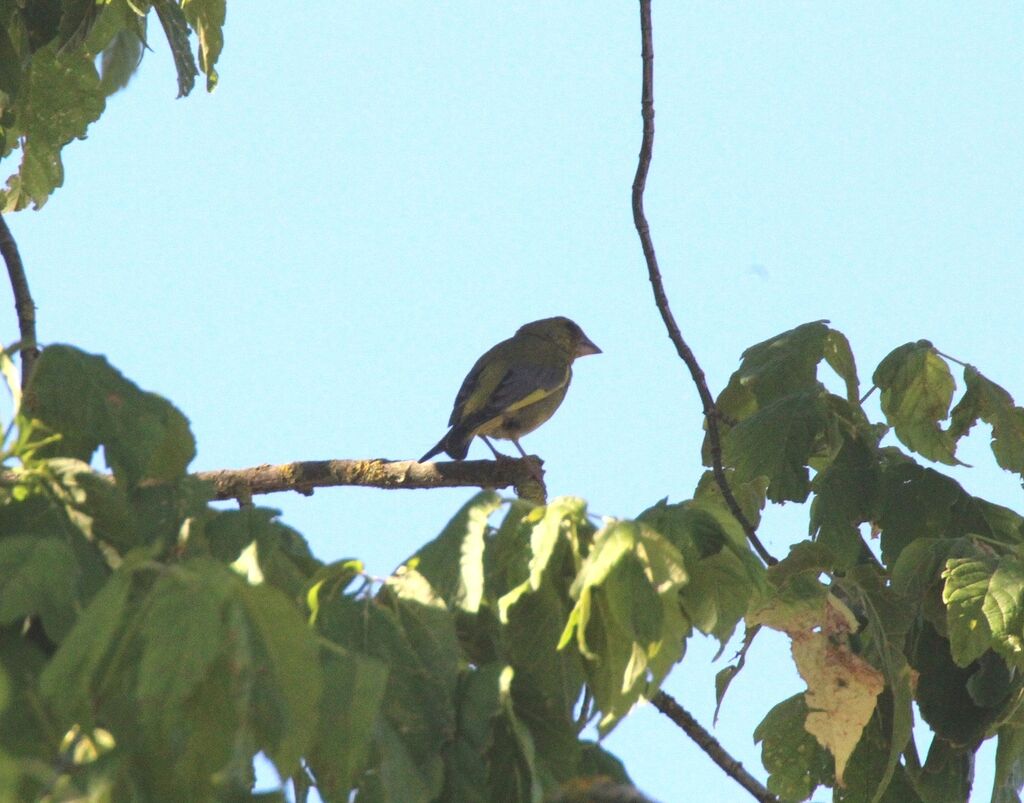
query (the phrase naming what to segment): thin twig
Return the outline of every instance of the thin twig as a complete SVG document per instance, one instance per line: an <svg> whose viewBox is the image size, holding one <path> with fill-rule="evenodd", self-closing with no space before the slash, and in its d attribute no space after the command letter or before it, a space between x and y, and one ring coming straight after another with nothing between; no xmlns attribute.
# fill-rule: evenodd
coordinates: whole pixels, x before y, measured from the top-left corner
<svg viewBox="0 0 1024 803"><path fill-rule="evenodd" d="M39 354L37 346L35 326L35 306L31 296L20 255L14 238L2 215L0 215L0 252L6 264L13 293L20 332L22 377L22 388L26 386L35 360Z"/></svg>
<svg viewBox="0 0 1024 803"><path fill-rule="evenodd" d="M656 708L670 719L684 731L724 772L735 780L757 800L763 803L779 803L777 797L771 793L722 747L720 743L705 729L672 697L663 691L659 691L652 701Z"/></svg>
<svg viewBox="0 0 1024 803"><path fill-rule="evenodd" d="M227 469L196 473L196 478L214 483L215 498L244 500L254 495L288 491L311 495L315 488L339 486L359 486L392 489L418 489L452 487L514 488L519 497L540 503L544 503L546 491L538 476L542 475L540 462L535 456L523 459L459 461L420 464L412 461L390 461L378 459L350 460L303 461L277 465L263 465L242 469Z"/></svg>
<svg viewBox="0 0 1024 803"><path fill-rule="evenodd" d="M701 400L706 421L710 456L713 474L728 507L743 529L754 549L767 564L771 565L778 562L765 548L758 538L755 529L743 512L728 484L723 466L718 414L704 374L695 356L683 338L669 306L643 205L643 196L653 152L654 135L653 44L651 13L651 0L640 0L642 44L642 104L643 136L638 165L632 188L632 205L634 221L641 243L656 304L676 351L688 368Z"/></svg>

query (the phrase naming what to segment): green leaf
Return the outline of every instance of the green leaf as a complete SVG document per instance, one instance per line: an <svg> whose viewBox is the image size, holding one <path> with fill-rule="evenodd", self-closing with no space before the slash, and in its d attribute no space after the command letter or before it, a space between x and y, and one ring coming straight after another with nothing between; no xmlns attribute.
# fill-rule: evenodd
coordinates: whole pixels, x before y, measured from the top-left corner
<svg viewBox="0 0 1024 803"><path fill-rule="evenodd" d="M380 755L380 763L376 773L368 778L368 783L361 784L359 800L363 798L363 792L369 789L370 793L366 796L369 800L394 801L407 801L411 803L431 803L437 798L442 778L442 768L438 762L427 766L418 763L410 751L408 741L400 730L387 719L379 718L375 726L374 741Z"/></svg>
<svg viewBox="0 0 1024 803"><path fill-rule="evenodd" d="M761 408L790 395L802 392L816 392L820 387L817 378L817 365L823 358L830 331L826 321L817 321L802 325L750 347L743 352L741 365L730 380L730 386L737 384L750 388Z"/></svg>
<svg viewBox="0 0 1024 803"><path fill-rule="evenodd" d="M847 338L840 331L829 329L823 347L824 357L830 366L844 381L846 389L846 399L851 404L859 406L859 383L854 356Z"/></svg>
<svg viewBox="0 0 1024 803"><path fill-rule="evenodd" d="M384 716L378 719L374 734L374 743L380 755L379 781L372 772L359 779L360 790L381 791L379 784L386 788L392 783L409 783L400 799L434 799L440 793L443 780L443 764L437 748L448 741L456 726L454 694L458 681L458 652L453 619L441 601L418 602L385 590L380 602L357 600L344 596L322 599L315 626L325 637L348 649L381 660L389 672L382 710ZM407 608L417 609L402 616L400 612ZM423 580L423 585L429 593L430 586ZM409 630L418 631L411 637Z"/></svg>
<svg viewBox="0 0 1024 803"><path fill-rule="evenodd" d="M737 480L747 482L763 476L769 479L767 497L773 501L804 501L811 490L807 466L811 458L821 453L829 436L830 417L823 393L816 389L790 395L770 403L729 430L723 440L723 457L725 462L735 469Z"/></svg>
<svg viewBox="0 0 1024 803"><path fill-rule="evenodd" d="M280 512L272 508L248 507L240 510L218 511L204 522L201 535L194 530L190 534L188 544L193 555L208 554L241 570L244 564L247 575L280 589L290 598L296 599L308 593L310 581L322 568L320 561L313 557L305 540L299 533L277 520Z"/></svg>
<svg viewBox="0 0 1024 803"><path fill-rule="evenodd" d="M998 731L994 780L991 803L1020 803L1019 793L1024 785L1024 727L1009 724L1001 727Z"/></svg>
<svg viewBox="0 0 1024 803"><path fill-rule="evenodd" d="M74 626L44 670L40 679L40 691L62 715L61 723L67 727L77 722L87 727L93 720L93 702L97 672L123 634L122 627L128 612L127 605L132 586L133 566L129 564L115 572L78 618Z"/></svg>
<svg viewBox="0 0 1024 803"><path fill-rule="evenodd" d="M735 658L735 663L728 666L716 673L715 680L716 705L713 722L716 725L725 695L731 683L744 667L746 660L746 655L760 629L759 625L745 629L742 645Z"/></svg>
<svg viewBox="0 0 1024 803"><path fill-rule="evenodd" d="M993 635L983 614L982 609L996 561L962 558L949 560L942 577L946 580L942 599L948 608L948 631L953 660L961 667L970 665L989 649Z"/></svg>
<svg viewBox="0 0 1024 803"><path fill-rule="evenodd" d="M898 761L912 736L913 718L913 686L912 671L905 656L904 647L914 616L914 610L892 587L883 571L870 564L861 564L850 571L837 583L865 622L857 636L858 654L880 669L885 677L886 689L879 697L876 712L853 756L844 778L850 787L861 785L871 800L898 800L897 791L907 786ZM871 767L866 767L859 754L866 741L888 753L881 761L872 748ZM850 799L862 799L851 792Z"/></svg>
<svg viewBox="0 0 1024 803"><path fill-rule="evenodd" d="M27 536L10 536L0 539L0 623L10 623L31 615L39 615L48 636L55 642L60 642L73 625L78 613L77 604L79 597L79 572L75 555L64 538Z"/></svg>
<svg viewBox="0 0 1024 803"><path fill-rule="evenodd" d="M135 31L129 28L124 28L117 33L101 54L101 89L108 96L127 86L140 64L144 50L144 42Z"/></svg>
<svg viewBox="0 0 1024 803"><path fill-rule="evenodd" d="M232 582L219 565L195 561L188 565L174 567L159 577L150 589L145 602L145 614L139 617L139 634L141 642L136 692L145 715L154 717L161 727L171 730L179 717L181 707L211 672L228 636L224 626L225 611L230 599Z"/></svg>
<svg viewBox="0 0 1024 803"><path fill-rule="evenodd" d="M533 503L518 499L510 504L507 512L496 532L486 541L484 557L485 577L485 590L488 600L492 601L500 598L527 580L530 572L529 566L532 555L529 544L535 516L533 512L536 507Z"/></svg>
<svg viewBox="0 0 1024 803"><path fill-rule="evenodd" d="M389 602L397 615L406 637L419 658L437 680L444 686L446 694L450 697L455 691L459 668L459 646L454 619L440 598L435 596L429 584L417 573L401 569L388 579L381 597Z"/></svg>
<svg viewBox="0 0 1024 803"><path fill-rule="evenodd" d="M726 480L733 495L747 519L755 528L759 526L762 512L766 503L767 479L763 476L747 482L737 482L734 469L725 468ZM704 504L714 503L715 508L726 511L730 519L734 519L712 471L704 471L694 492L694 498ZM744 534L741 540L745 540Z"/></svg>
<svg viewBox="0 0 1024 803"><path fill-rule="evenodd" d="M26 401L26 412L62 436L56 453L88 462L97 445L103 444L107 461L118 480L133 486L144 480L168 481L181 477L195 454L195 444L186 418L169 402L155 394L144 392L109 365L105 358L88 354L70 346L54 345L46 348L35 366Z"/></svg>
<svg viewBox="0 0 1024 803"><path fill-rule="evenodd" d="M558 649L559 640L571 607L550 584L546 584L536 591L523 594L509 611L507 625L503 628L502 637L505 657L514 668L517 697L525 701L528 694L530 707L541 709L548 719L563 723L571 721L573 708L579 697L585 676L580 656L576 651Z"/></svg>
<svg viewBox="0 0 1024 803"><path fill-rule="evenodd" d="M321 650L324 684L324 691L319 713L317 735L308 757L318 788L328 799L345 799L369 760L369 749L374 726L383 703L388 675L388 667L376 658L339 647Z"/></svg>
<svg viewBox="0 0 1024 803"><path fill-rule="evenodd" d="M970 745L981 739L998 715L1011 690L1004 685L1002 697L993 704L993 695L989 689L984 696L985 705L979 705L968 690L968 682L982 667L978 661L966 667L960 667L954 662L949 641L942 637L929 622L919 622L912 635L910 664L919 673L916 691L916 701L922 717L941 739L959 745ZM1002 660L996 655L989 653L997 662Z"/></svg>
<svg viewBox="0 0 1024 803"><path fill-rule="evenodd" d="M979 418L992 427L991 448L998 464L1001 468L1024 475L1024 409L1015 405L1012 396L1000 386L986 378L970 365L964 368L965 394L952 411L950 431L953 437L957 439L967 433Z"/></svg>
<svg viewBox="0 0 1024 803"><path fill-rule="evenodd" d="M253 668L254 685L250 702L254 709L253 720L257 736L257 747L265 752L283 775L289 775L298 768L298 763L311 741L316 727L322 680L315 643L299 612L280 592L265 586L242 586L240 597L256 637L256 662Z"/></svg>
<svg viewBox="0 0 1024 803"><path fill-rule="evenodd" d="M484 491L473 497L453 518L437 538L423 546L410 558L405 561L405 565L417 571L428 580L433 588L450 607L473 613L478 611L483 598L484 586L483 554L489 516L501 505L501 497L493 491Z"/></svg>
<svg viewBox="0 0 1024 803"><path fill-rule="evenodd" d="M907 447L930 460L952 465L960 463L955 457L955 439L951 433L941 428L939 422L948 418L955 384L947 364L938 354L930 342L923 340L915 343L908 343L894 350L880 363L873 376L874 384L881 389L881 405L888 422L894 427L896 435Z"/></svg>
<svg viewBox="0 0 1024 803"><path fill-rule="evenodd" d="M15 800L41 800L52 776L50 763L59 750L60 733L56 733L48 711L41 703L37 682L48 657L14 629L6 628L0 634L0 763L6 755L18 758L19 768L0 766L0 799ZM37 767L47 767L45 774L27 772L19 781L15 776L35 762ZM10 781L10 788L5 789L4 782Z"/></svg>
<svg viewBox="0 0 1024 803"><path fill-rule="evenodd" d="M931 469L912 463L900 463L883 469L880 480L878 510L876 522L881 532L881 551L885 565L892 565L904 548L916 538L951 538L964 534L955 526L954 506L967 497L962 487L952 479Z"/></svg>
<svg viewBox="0 0 1024 803"><path fill-rule="evenodd" d="M39 473L53 478L54 482L49 486L49 490L63 505L64 511L71 523L91 542L102 541L118 550L122 554L138 544L138 524L124 489L95 472L84 462L70 458L51 458L35 464Z"/></svg>
<svg viewBox="0 0 1024 803"><path fill-rule="evenodd" d="M943 601L948 607L947 625L953 658L959 666L966 666L981 657L991 646L1013 665L1024 669L1024 564L1018 558L1009 556L1001 558L978 556L948 559L943 576L944 580Z"/></svg>
<svg viewBox="0 0 1024 803"><path fill-rule="evenodd" d="M226 8L226 0L182 0L182 10L187 21L197 33L199 41L199 61L201 70L207 75L207 91L213 91L219 79L215 66L223 48L223 27L225 22Z"/></svg>
<svg viewBox="0 0 1024 803"><path fill-rule="evenodd" d="M632 786L633 782L620 759L607 751L597 743L584 740L581 744L582 749L579 772L579 777L589 777L602 776L618 784Z"/></svg>
<svg viewBox="0 0 1024 803"><path fill-rule="evenodd" d="M723 448L727 448L732 427L773 405L788 401L788 405L800 405L793 397L824 397L828 395L817 377L817 367L824 357L845 382L850 403L858 409L856 368L847 341L841 333L828 328L826 320L803 325L751 347L744 352L740 366L716 401ZM706 437L701 451L705 465L711 465L710 444ZM778 494L769 498L778 501L788 497ZM805 484L797 481L797 489Z"/></svg>
<svg viewBox="0 0 1024 803"><path fill-rule="evenodd" d="M318 569L312 578L305 595L305 599L310 613L310 624L314 625L319 614L321 600L335 597L343 593L356 578L364 574L366 568L362 562L354 559L341 559Z"/></svg>
<svg viewBox="0 0 1024 803"><path fill-rule="evenodd" d="M322 681L315 643L297 608L273 588L249 586L225 565L208 559L188 560L163 569L139 556L130 556L84 612L41 677L41 691L62 716L62 724L102 722L126 752L140 761L138 778L161 797L180 789L191 799L208 799L217 784L245 785L253 754L262 750L284 774L294 771L313 738ZM144 760L155 753L164 757L160 763Z"/></svg>
<svg viewBox="0 0 1024 803"><path fill-rule="evenodd" d="M737 531L734 521L718 497L711 496L674 505L661 502L640 515L638 519L665 537L678 549L687 568L688 582L679 590L682 606L691 622L703 633L715 636L724 646L747 611L751 599L764 589L764 568L751 552L741 531Z"/></svg>
<svg viewBox="0 0 1024 803"><path fill-rule="evenodd" d="M511 690L514 673L510 667L495 663L466 672L458 688L459 727L454 744L446 750L446 785L440 800L497 800L529 803L543 799L543 788L537 771L533 742L529 732L519 720L512 706Z"/></svg>
<svg viewBox="0 0 1024 803"><path fill-rule="evenodd" d="M62 0L63 12L58 33L58 52L62 55L66 54L80 46L86 39L96 21L100 8L93 0Z"/></svg>
<svg viewBox="0 0 1024 803"><path fill-rule="evenodd" d="M499 700L501 707L499 716L495 719L488 777L489 799L516 801L523 803L535 803L543 799L543 787L536 760L534 743L529 731L516 715L512 701L511 690L514 672L507 667L499 677Z"/></svg>
<svg viewBox="0 0 1024 803"><path fill-rule="evenodd" d="M488 796L489 751L493 745L495 720L501 713L501 677L506 667L499 663L490 663L477 668L472 668L464 673L460 683L456 701L458 712L458 727L454 742L445 749L445 785L440 800L487 800ZM509 799L515 799L515 794L510 790L505 790Z"/></svg>
<svg viewBox="0 0 1024 803"><path fill-rule="evenodd" d="M754 731L754 743L762 743L762 763L769 773L767 785L769 790L783 801L802 801L808 799L819 785L834 786L832 758L803 727L809 713L803 694L798 694L773 707Z"/></svg>
<svg viewBox="0 0 1024 803"><path fill-rule="evenodd" d="M16 100L22 80L22 73L20 59L7 29L0 27L0 93L4 96L0 104L0 119L7 115L9 109Z"/></svg>
<svg viewBox="0 0 1024 803"><path fill-rule="evenodd" d="M889 697L884 693L879 699L879 706L864 732L851 758L844 776L844 786L837 786L833 799L838 803L867 803L871 801L887 803L922 803L902 765L897 762L909 736L909 728L901 743L894 742L891 737L889 705Z"/></svg>
<svg viewBox="0 0 1024 803"><path fill-rule="evenodd" d="M44 204L52 191L62 185L64 176L61 154L62 148L74 139L84 137L89 124L98 118L104 109L105 98L95 66L91 58L84 54L58 58L55 42L34 54L23 78L14 108L15 122L6 133L8 145L19 144L23 153L19 172L9 177L0 201L4 213L22 209L31 204L38 208Z"/></svg>
<svg viewBox="0 0 1024 803"><path fill-rule="evenodd" d="M865 558L867 551L859 530L859 525L870 520L878 503L878 494L881 474L878 455L873 445L863 437L847 438L835 458L813 480L814 499L810 511L810 532L817 542L828 548L837 561L836 568L845 569Z"/></svg>
<svg viewBox="0 0 1024 803"><path fill-rule="evenodd" d="M571 497L562 497L552 501L548 506L536 508L523 520L525 524L532 524L529 533L529 560L527 564L528 576L517 586L499 599L499 614L503 621L507 619L509 610L517 601L522 594L539 589L545 577L552 581L552 570L557 569L568 550L573 549L579 552L579 530L588 526L585 519L586 506L583 500Z"/></svg>
<svg viewBox="0 0 1024 803"><path fill-rule="evenodd" d="M188 21L181 7L173 0L153 0L153 6L164 30L174 61L178 78L178 97L187 96L193 89L198 72L190 45Z"/></svg>
<svg viewBox="0 0 1024 803"><path fill-rule="evenodd" d="M603 716L599 724L599 732L606 735L643 695L648 698L656 692L670 668L682 657L691 627L679 604L678 593L687 580L681 556L668 540L640 523L614 522L599 532L573 586L573 594L577 600L562 636L560 648L575 639L578 650L583 657L591 689Z"/></svg>
<svg viewBox="0 0 1024 803"><path fill-rule="evenodd" d="M939 803L956 803L969 800L974 774L974 751L940 738L933 738L931 743L923 770L917 776L916 789L925 801Z"/></svg>
<svg viewBox="0 0 1024 803"><path fill-rule="evenodd" d="M913 616L921 615L939 629L945 632L948 613L945 605L942 601L942 592L944 581L941 576L948 558L954 557L977 556L980 552L968 538L919 538L910 543L900 554L891 571L893 589L903 601L907 612Z"/></svg>

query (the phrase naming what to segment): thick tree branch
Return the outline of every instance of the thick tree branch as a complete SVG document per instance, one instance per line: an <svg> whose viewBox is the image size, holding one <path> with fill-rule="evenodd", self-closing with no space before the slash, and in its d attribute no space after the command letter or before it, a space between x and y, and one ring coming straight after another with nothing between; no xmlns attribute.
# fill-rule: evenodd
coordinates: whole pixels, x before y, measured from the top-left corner
<svg viewBox="0 0 1024 803"><path fill-rule="evenodd" d="M378 459L350 460L304 461L277 465L263 465L242 469L228 469L196 473L195 477L214 483L217 499L243 499L252 495L288 491L311 495L315 488L339 486L359 486L392 489L419 489L452 487L513 488L519 497L540 503L545 503L546 490L538 477L542 477L541 461L536 456L522 459L459 461L420 464L413 461L390 461Z"/></svg>
<svg viewBox="0 0 1024 803"><path fill-rule="evenodd" d="M651 0L640 0L642 47L642 105L643 135L637 170L632 188L632 205L634 221L641 243L656 304L677 353L687 366L700 397L706 422L712 471L728 507L745 532L748 539L761 558L770 565L777 562L758 539L755 529L743 512L728 484L722 462L722 453L717 411L704 374L695 356L683 338L671 311L658 265L649 225L644 212L643 197L652 156L654 140L653 41L651 14Z"/></svg>
<svg viewBox="0 0 1024 803"><path fill-rule="evenodd" d="M667 693L661 691L651 700L656 708L681 728L724 772L735 780L757 800L763 803L779 803L777 797L771 793L722 747L719 742Z"/></svg>
<svg viewBox="0 0 1024 803"><path fill-rule="evenodd" d="M17 246L12 234L2 215L0 215L0 252L6 264L13 293L20 332L21 347L22 387L26 386L35 360L39 353L37 346L35 326L35 306L30 293L26 276Z"/></svg>

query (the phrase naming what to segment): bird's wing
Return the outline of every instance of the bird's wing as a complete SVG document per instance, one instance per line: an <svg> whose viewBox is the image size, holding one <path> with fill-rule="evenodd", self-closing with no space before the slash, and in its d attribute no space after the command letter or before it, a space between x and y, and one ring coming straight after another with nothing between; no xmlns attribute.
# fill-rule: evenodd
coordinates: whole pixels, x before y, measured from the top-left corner
<svg viewBox="0 0 1024 803"><path fill-rule="evenodd" d="M541 400L565 386L570 374L568 365L525 364L501 369L501 376L484 369L468 391L465 382L459 394L451 423L460 423L466 429L471 429L499 415L510 413ZM471 374L467 381L475 377ZM493 386L493 391L486 391Z"/></svg>

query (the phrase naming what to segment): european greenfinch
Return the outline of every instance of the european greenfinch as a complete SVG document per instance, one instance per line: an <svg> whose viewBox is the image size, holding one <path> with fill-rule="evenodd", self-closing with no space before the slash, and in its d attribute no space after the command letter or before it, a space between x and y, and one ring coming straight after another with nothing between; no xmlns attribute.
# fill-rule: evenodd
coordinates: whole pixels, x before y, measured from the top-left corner
<svg viewBox="0 0 1024 803"><path fill-rule="evenodd" d="M472 438L480 435L496 457L501 457L486 436L512 441L522 456L526 456L518 439L537 428L551 417L564 399L572 377L571 363L578 357L602 352L575 323L564 316L533 321L521 327L514 336L497 344L479 358L465 379L457 395L449 422L450 431L418 461L423 462L444 451L454 459L465 459Z"/></svg>

